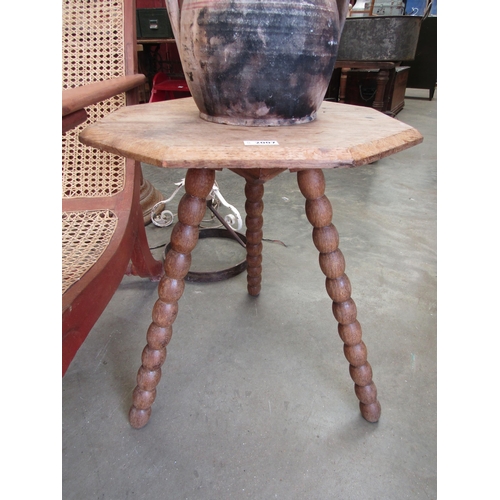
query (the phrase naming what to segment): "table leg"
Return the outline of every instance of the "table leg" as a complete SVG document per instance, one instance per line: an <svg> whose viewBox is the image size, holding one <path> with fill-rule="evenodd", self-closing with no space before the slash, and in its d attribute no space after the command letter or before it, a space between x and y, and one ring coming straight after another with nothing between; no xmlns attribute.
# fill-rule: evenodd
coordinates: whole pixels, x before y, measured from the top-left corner
<svg viewBox="0 0 500 500"><path fill-rule="evenodd" d="M373 102L373 108L382 112L385 104L385 93L387 84L389 81L389 74L390 76L389 70L380 69L377 75L376 82L377 80L377 86L375 98Z"/></svg>
<svg viewBox="0 0 500 500"><path fill-rule="evenodd" d="M215 178L215 171L204 169L189 169L186 174L185 187L186 194L181 199L178 209L178 222L173 229L171 234L170 249L165 258L164 267L165 273L158 286L158 293L159 299L155 303L152 314L152 322L147 332L147 344L142 353L142 363L137 376L137 385L133 393L133 404L130 410L129 419L131 426L135 428L142 428L148 421L151 414L151 408L156 396L156 388L161 377L161 368L166 358L166 347L172 336L172 325L175 320L178 309L178 301L184 292L184 278L188 273L191 263L191 253L198 241L199 227L206 210L206 199L212 188Z"/></svg>
<svg viewBox="0 0 500 500"><path fill-rule="evenodd" d="M307 218L313 227L313 242L320 253L319 258L320 267L326 278L326 290L333 302L332 307L334 316L338 322L338 332L344 344L344 354L350 364L349 369L351 377L355 384L355 393L360 402L361 415L369 422L377 422L380 416L381 408L377 398L377 389L372 380L372 369L367 360L367 350L362 338L361 324L356 320L357 312L356 306L351 297L351 286L348 278L344 272L345 268L345 263L343 255L338 247L339 237L335 226L331 223L332 217L332 207L324 192L326 187L322 170L302 170L297 173L298 184L301 192L306 199L305 209Z"/></svg>
<svg viewBox="0 0 500 500"><path fill-rule="evenodd" d="M246 225L247 272L247 289L249 294L253 296L258 296L261 290L262 272L262 256L263 218L262 214L264 205L262 200L264 192L264 184L257 180L247 179L245 186L246 204L245 202L246 217L245 221Z"/></svg>
<svg viewBox="0 0 500 500"><path fill-rule="evenodd" d="M347 83L348 74L350 70L349 68L342 68L341 71L339 90L338 102L345 103L345 98Z"/></svg>

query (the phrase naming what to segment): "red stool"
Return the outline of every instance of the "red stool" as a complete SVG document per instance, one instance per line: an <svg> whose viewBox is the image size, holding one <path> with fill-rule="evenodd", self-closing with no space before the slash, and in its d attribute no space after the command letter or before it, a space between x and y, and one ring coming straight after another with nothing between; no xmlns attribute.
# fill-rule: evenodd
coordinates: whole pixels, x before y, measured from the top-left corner
<svg viewBox="0 0 500 500"><path fill-rule="evenodd" d="M187 83L184 79L172 79L167 75L163 73L157 73L153 79L153 85L149 102L156 102L191 96Z"/></svg>

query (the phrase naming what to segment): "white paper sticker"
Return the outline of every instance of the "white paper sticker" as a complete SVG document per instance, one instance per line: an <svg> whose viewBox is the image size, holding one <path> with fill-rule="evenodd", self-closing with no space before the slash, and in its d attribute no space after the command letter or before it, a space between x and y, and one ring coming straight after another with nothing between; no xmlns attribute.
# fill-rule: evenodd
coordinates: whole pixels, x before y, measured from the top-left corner
<svg viewBox="0 0 500 500"><path fill-rule="evenodd" d="M266 141L263 140L259 141L244 141L244 144L248 146L249 145L266 146L270 146L279 145L277 141Z"/></svg>

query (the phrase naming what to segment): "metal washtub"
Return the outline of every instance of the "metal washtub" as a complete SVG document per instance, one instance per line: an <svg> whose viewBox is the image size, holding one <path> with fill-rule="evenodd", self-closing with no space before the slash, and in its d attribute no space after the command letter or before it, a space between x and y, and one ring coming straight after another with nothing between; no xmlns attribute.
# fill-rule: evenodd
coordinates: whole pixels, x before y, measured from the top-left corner
<svg viewBox="0 0 500 500"><path fill-rule="evenodd" d="M339 61L345 60L352 61L409 61L414 59L421 26L426 16L375 16L371 17L355 17L347 18L342 32L337 59Z"/></svg>

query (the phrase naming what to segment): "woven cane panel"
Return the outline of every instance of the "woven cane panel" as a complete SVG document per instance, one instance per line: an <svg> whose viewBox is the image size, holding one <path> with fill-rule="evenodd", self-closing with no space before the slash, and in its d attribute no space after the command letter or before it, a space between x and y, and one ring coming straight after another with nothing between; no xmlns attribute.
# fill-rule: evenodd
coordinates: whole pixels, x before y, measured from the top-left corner
<svg viewBox="0 0 500 500"><path fill-rule="evenodd" d="M124 26L123 0L63 0L63 9L62 56L63 68L62 89L73 88L85 84L125 75ZM119 156L105 153L81 144L78 139L79 133L87 126L125 105L125 94L121 94L86 109L89 119L85 123L63 135L63 167L62 198L111 196L123 190L124 182L125 159Z"/></svg>
<svg viewBox="0 0 500 500"><path fill-rule="evenodd" d="M62 219L62 260L63 264L62 273L62 294L72 285L79 280L97 261L107 247L115 231L118 219L116 215L108 210L99 210L95 211L63 212Z"/></svg>

